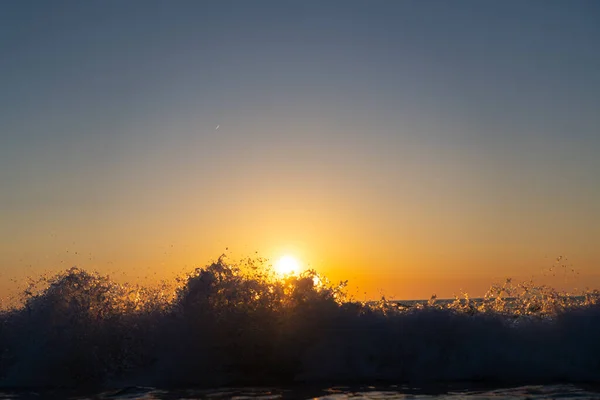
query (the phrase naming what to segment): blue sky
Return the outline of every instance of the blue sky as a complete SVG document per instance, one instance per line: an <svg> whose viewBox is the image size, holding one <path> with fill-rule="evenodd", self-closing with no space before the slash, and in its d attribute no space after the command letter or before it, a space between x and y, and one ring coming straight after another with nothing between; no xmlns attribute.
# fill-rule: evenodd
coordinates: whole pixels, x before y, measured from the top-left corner
<svg viewBox="0 0 600 400"><path fill-rule="evenodd" d="M441 242L440 259L464 260L468 253L504 251L512 258L536 259L540 254L570 252L587 272L600 256L594 245L600 233L599 135L600 73L600 4L594 1L278 1L74 2L7 1L0 4L0 215L5 223L0 233L12 253L0 262L11 265L30 239L58 229L65 243L88 236L94 254L117 239L125 226L145 226L138 231L157 231L174 219L183 223L195 214L194 223L219 233L214 246L223 246L230 235L235 243L254 243L244 229L245 214L289 220L284 236L292 242L297 221L315 219L312 228L296 226L307 238L312 229L323 233L323 215L346 210L330 223L357 227L351 243L363 241L362 235L381 237L380 244L360 249L360 253L389 251L397 237L418 247ZM309 258L321 259L314 243L304 237L300 241ZM381 262L389 273L405 248ZM408 258L421 266L440 263L438 259L420 262L418 251ZM519 243L527 243L536 251L524 257ZM193 256L212 257L210 246ZM45 243L40 254L51 251L53 244ZM284 228L273 225L269 238ZM231 230L216 227L225 220ZM238 192L252 193L240 201Z"/></svg>

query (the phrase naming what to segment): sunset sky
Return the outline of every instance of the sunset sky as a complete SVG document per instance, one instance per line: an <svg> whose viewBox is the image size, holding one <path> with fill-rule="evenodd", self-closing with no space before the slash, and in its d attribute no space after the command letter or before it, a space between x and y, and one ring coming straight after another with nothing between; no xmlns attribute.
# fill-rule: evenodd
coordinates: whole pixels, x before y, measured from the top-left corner
<svg viewBox="0 0 600 400"><path fill-rule="evenodd" d="M426 298L433 293L445 298L464 290L481 296L491 283L508 277L548 279L558 286L600 288L600 1L237 1L0 1L0 288L6 290L28 277L76 265L130 281L168 278L206 264L227 250L232 259L257 255L274 260L287 253L335 280L344 279L363 297ZM559 255L567 257L568 270L548 271Z"/></svg>

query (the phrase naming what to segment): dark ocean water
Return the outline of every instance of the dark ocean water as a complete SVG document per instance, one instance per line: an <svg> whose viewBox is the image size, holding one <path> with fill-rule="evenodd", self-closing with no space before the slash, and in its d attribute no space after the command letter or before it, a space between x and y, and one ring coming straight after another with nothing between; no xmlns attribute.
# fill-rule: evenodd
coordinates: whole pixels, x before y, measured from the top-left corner
<svg viewBox="0 0 600 400"><path fill-rule="evenodd" d="M269 272L251 263L233 267L220 260L183 278L175 290L118 284L103 276L74 268L29 289L20 307L0 313L0 390L4 390L4 398L176 399L211 398L600 398L596 390L600 382L600 296L597 291L574 296L530 284L493 286L486 297L475 301L465 297L454 301L402 302L380 301L367 304L350 300L344 293L344 284L334 285L310 272L297 277L275 280ZM181 390L155 388L187 388Z"/></svg>
<svg viewBox="0 0 600 400"><path fill-rule="evenodd" d="M147 387L130 387L91 394L84 394L57 390L8 392L0 394L0 399L29 400L37 399L110 400L165 400L204 399L209 400L232 399L241 400L260 399L264 400L281 399L297 400L306 399L329 399L334 400L357 399L468 399L472 400L479 399L529 399L533 400L562 399L600 399L600 387L591 388L572 385L533 385L491 389L475 385L471 386L441 387L422 388L397 385L386 385L384 386L335 386L324 388L295 386L283 388L271 387L256 388L250 387L242 388L197 389L175 390L163 390Z"/></svg>

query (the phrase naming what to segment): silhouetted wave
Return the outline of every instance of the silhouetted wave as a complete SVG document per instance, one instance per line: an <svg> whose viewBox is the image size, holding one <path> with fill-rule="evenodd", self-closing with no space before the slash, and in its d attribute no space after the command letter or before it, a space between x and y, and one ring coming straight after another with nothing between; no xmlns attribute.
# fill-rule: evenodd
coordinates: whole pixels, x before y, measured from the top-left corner
<svg viewBox="0 0 600 400"><path fill-rule="evenodd" d="M312 271L277 280L270 271L250 262L240 266L229 265L221 258L211 265L194 271L174 290L118 284L106 277L73 268L49 280L41 291L29 290L21 307L0 314L0 385L6 388L107 386L120 387L139 385L170 387L312 383L406 382L425 385L446 382L482 382L509 384L561 382L600 382L600 295L596 291L576 298L542 287L508 284L493 287L485 298L475 302L467 298L441 303L432 298L428 303L408 306L384 300L367 304L348 299L343 284L333 285Z"/></svg>

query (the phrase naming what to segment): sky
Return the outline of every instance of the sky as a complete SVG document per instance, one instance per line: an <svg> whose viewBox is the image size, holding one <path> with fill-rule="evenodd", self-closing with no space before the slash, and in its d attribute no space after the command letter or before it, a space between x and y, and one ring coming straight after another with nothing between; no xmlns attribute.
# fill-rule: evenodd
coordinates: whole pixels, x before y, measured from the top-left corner
<svg viewBox="0 0 600 400"><path fill-rule="evenodd" d="M251 1L8 1L0 2L0 286L7 294L27 277L77 266L131 281L167 279L206 264L226 251L232 258L258 255L273 261L286 253L335 280L344 280L365 299L385 296L401 299L451 296L464 291L480 296L494 282L512 278L550 280L557 286L600 288L600 3L593 1Z"/></svg>

